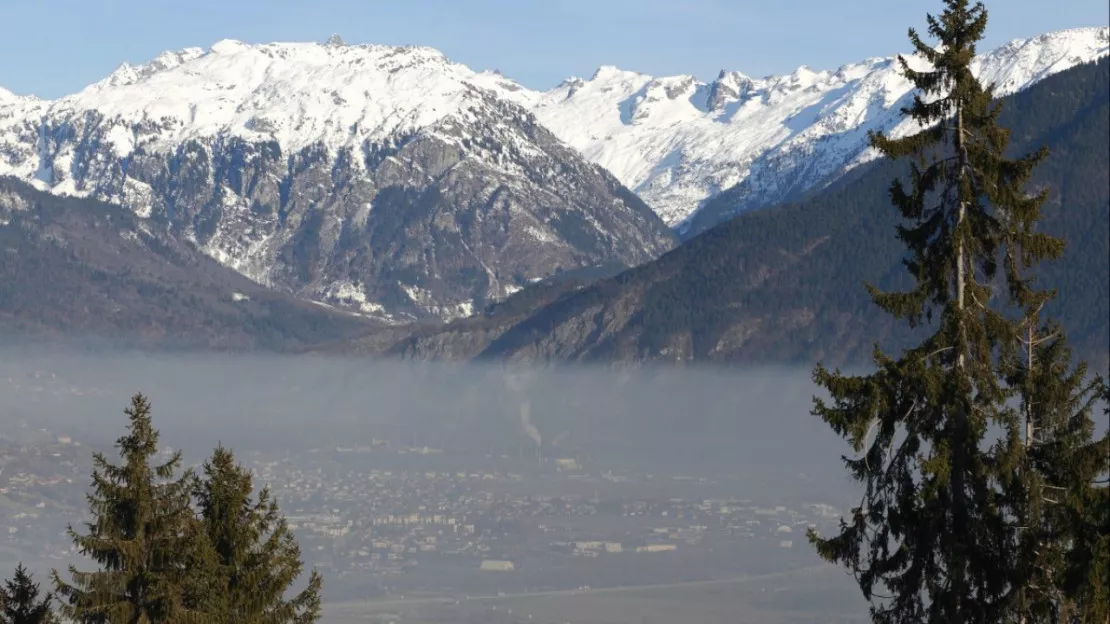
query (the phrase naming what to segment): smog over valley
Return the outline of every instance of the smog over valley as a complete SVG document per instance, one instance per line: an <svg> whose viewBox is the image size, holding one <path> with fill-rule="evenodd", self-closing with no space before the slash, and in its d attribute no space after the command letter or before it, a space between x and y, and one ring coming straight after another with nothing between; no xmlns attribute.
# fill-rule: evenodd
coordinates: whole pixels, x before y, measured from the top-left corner
<svg viewBox="0 0 1110 624"><path fill-rule="evenodd" d="M141 387L150 397L163 440L184 452L186 464L199 464L217 443L228 446L275 495L301 542L306 559L325 576L325 615L362 612L361 600L387 598L380 610L431 618L450 601L470 596L464 611L481 621L497 609L525 609L535 599L535 614L554 613L550 600L617 605L637 598L636 585L659 587L690 608L710 591L747 592L750 613L835 612L858 616L859 604L849 590L838 595L825 587L850 588L842 572L825 570L805 543L807 527L830 527L852 501L850 483L838 470L836 437L807 415L811 392L807 371L773 369L726 373L710 369L533 369L492 365L452 365L281 357L34 354L6 350L2 357L5 501L4 561L45 570L79 558L62 529L83 519L91 451L107 451L122 431L120 400ZM626 603L620 610L633 617L637 607Z"/></svg>
<svg viewBox="0 0 1110 624"><path fill-rule="evenodd" d="M0 624L783 624L826 623L1105 624L1110 621L1110 117L1110 23L1104 0L930 0L918 3L715 0L303 2L60 2L45 16L38 2L3 2L0 77Z"/></svg>

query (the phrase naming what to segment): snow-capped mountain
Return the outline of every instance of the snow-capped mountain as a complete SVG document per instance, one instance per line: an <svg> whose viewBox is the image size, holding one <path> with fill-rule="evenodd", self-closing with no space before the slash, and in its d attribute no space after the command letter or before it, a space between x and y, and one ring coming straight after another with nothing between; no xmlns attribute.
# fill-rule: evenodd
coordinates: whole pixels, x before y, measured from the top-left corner
<svg viewBox="0 0 1110 624"><path fill-rule="evenodd" d="M897 162L878 162L836 185L777 208L746 213L684 243L674 251L612 279L603 279L578 289L566 284L528 290L479 318L442 327L418 328L391 345L378 340L357 340L334 348L359 353L388 353L416 359L462 359L557 362L616 361L770 363L804 365L819 360L831 366L868 365L877 341L889 353L915 341L915 332L873 306L862 283L897 289L906 269L899 262L906 248L892 235L901 219L886 197L891 177L904 170ZM1032 172L1031 185L1051 191L1038 229L1068 241L1063 257L1038 272L1060 290L1048 313L1060 319L1077 346L1076 354L1106 371L1110 310L1110 258L1106 233L1110 228L1107 147L1110 142L1110 58L1059 73L1004 100L999 123L1013 130L1011 147L1019 154L1047 145L1049 157Z"/></svg>
<svg viewBox="0 0 1110 624"><path fill-rule="evenodd" d="M911 92L894 59L872 59L828 72L801 68L788 75L753 78L728 70L708 84L689 76L655 77L604 66L588 80L570 79L550 91L532 91L495 72L476 72L429 48L325 43L249 44L234 41L163 54L142 66L123 65L110 76L78 93L51 102L0 90L0 175L14 175L53 192L94 197L123 204L256 281L318 300L375 313L456 317L558 271L601 263L637 264L652 258L674 245L667 224L690 236L742 210L778 203L828 183L873 156L866 147L867 130L911 131L898 114ZM1062 31L1007 44L978 58L976 71L1005 94L1020 90L1047 76L1108 54L1110 27Z"/></svg>
<svg viewBox="0 0 1110 624"><path fill-rule="evenodd" d="M901 76L896 58L875 58L827 72L802 67L788 75L753 78L736 71L722 71L716 80L707 84L689 76L656 77L603 66L588 80L570 79L547 93L517 92L509 94L533 110L543 124L590 159L604 167L641 196L671 227L697 232L728 217L728 212L774 204L830 181L850 167L871 157L865 148L868 129L910 131L913 127L901 123L900 108L907 103L912 85ZM1107 55L1110 44L1110 27L1072 29L1009 43L978 57L974 70L983 80L996 83L998 96L1014 93L1050 75ZM718 203L715 211L694 216L709 199L730 188L731 202Z"/></svg>
<svg viewBox="0 0 1110 624"><path fill-rule="evenodd" d="M325 302L349 305L368 313L456 317L560 270L613 262L630 265L649 260L673 245L673 235L656 215L612 176L560 142L525 109L483 87L499 80L494 74L478 74L425 47L348 46L334 40L327 43L248 45L224 40L208 50L190 49L165 54L142 66L125 65L105 79L76 94L52 102L0 94L0 174L15 175L53 192L94 197L122 204L199 247L214 258L259 282Z"/></svg>

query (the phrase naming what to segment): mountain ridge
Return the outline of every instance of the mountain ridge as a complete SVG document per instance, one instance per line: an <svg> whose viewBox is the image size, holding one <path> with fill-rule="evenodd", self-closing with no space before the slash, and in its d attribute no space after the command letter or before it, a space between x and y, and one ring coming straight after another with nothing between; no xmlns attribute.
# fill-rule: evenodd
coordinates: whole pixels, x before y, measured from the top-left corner
<svg viewBox="0 0 1110 624"><path fill-rule="evenodd" d="M716 81L702 82L690 75L657 77L603 65L589 80L572 79L528 102L539 118L560 137L609 170L653 207L667 223L687 238L740 211L778 204L822 185L875 156L866 146L866 130L881 129L900 136L915 129L897 115L911 90L911 84L899 75L895 57L875 57L830 71L803 66L788 74L753 78L736 71L722 70ZM979 56L973 68L983 80L997 82L1000 96L1017 92L1048 76L1110 54L1110 27L1070 29L1012 41ZM706 211L706 204L720 194L731 199Z"/></svg>
<svg viewBox="0 0 1110 624"><path fill-rule="evenodd" d="M0 94L0 175L12 175L48 191L115 202L256 282L287 293L391 321L465 317L555 273L614 263L629 267L649 261L675 246L674 226L686 239L739 212L797 199L830 183L872 157L866 148L866 131L879 128L898 134L912 129L895 115L910 91L891 59L875 58L827 72L802 67L787 75L756 78L725 70L710 84L686 76L654 77L602 65L589 80L571 79L547 92L531 91L495 72L477 72L426 46L346 45L334 37L326 43L248 44L234 40L162 54L145 64L125 64L83 91L54 100ZM1020 89L1110 49L1110 27L1061 31L1005 44L976 61L981 77L999 82L1001 93Z"/></svg>
<svg viewBox="0 0 1110 624"><path fill-rule="evenodd" d="M880 159L857 168L823 191L773 209L747 212L708 230L652 262L607 279L543 293L524 292L477 317L428 331L414 332L390 345L352 341L345 349L365 353L386 353L414 359L448 358L554 362L583 361L657 362L707 361L736 364L809 363L820 359L831 366L866 363L876 342L891 350L912 341L911 331L878 312L863 288L864 282L895 289L909 285L900 261L906 250L893 234L900 217L888 201L889 180L906 174L905 163ZM1044 210L1043 231L1063 237L1067 245L1063 259L1038 268L1037 275L1060 293L1047 312L1063 321L1078 355L1102 371L1107 364L1110 304L1107 230L1110 226L1110 125L1110 60L1106 58L1053 76L1030 89L1003 99L1000 123L1011 131L1015 156L1047 143L1051 156L1034 171L1032 186L1048 185L1051 192Z"/></svg>
<svg viewBox="0 0 1110 624"><path fill-rule="evenodd" d="M866 129L909 132L910 126L898 123L897 108L909 90L892 57L875 57L823 71L804 65L787 74L753 78L739 71L722 69L715 81L703 82L691 75L653 76L602 64L589 79L571 77L549 90L530 90L495 71L476 71L427 46L346 45L341 42L248 44L225 38L209 47L165 52L145 64L123 64L109 76L79 92L55 100L23 99L22 106L44 114L47 110L90 111L135 117L140 109L150 118L192 116L195 121L170 141L225 135L246 139L273 138L288 153L320 141L331 151L422 128L439 121L457 100L467 98L466 87L484 90L525 107L559 138L613 174L652 207L667 224L690 236L740 210L770 205L820 185L874 156L865 149ZM998 83L1000 96L1013 93L1057 72L1110 54L1110 27L1067 29L1009 42L980 55L975 68L982 78ZM34 181L37 171L6 165L0 157L0 171ZM727 207L698 210L723 192L732 198ZM128 137L120 134L108 138L123 151L130 149ZM390 80L393 71L415 71L413 80ZM383 111L374 101L383 94L397 110ZM301 73L278 69L282 60L294 63ZM365 67L377 64L383 75L372 77ZM57 191L78 194L80 190L53 184Z"/></svg>
<svg viewBox="0 0 1110 624"><path fill-rule="evenodd" d="M225 39L206 51L194 49L164 54L146 65L123 65L108 77L78 93L51 102L20 98L0 109L0 171L59 194L91 197L120 204L257 282L290 293L388 319L461 317L554 272L616 261L632 267L674 246L674 236L654 213L609 174L558 141L528 111L478 85L482 77L429 48L324 44L247 44Z"/></svg>

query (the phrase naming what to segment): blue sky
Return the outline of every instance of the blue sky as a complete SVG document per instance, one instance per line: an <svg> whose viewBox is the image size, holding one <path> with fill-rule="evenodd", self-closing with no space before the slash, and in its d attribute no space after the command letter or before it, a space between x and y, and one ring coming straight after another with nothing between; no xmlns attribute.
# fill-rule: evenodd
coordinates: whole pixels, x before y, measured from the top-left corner
<svg viewBox="0 0 1110 624"><path fill-rule="evenodd" d="M588 76L603 63L659 75L687 73L710 79L723 67L756 76L789 71L801 64L831 69L848 62L905 51L907 27L923 25L925 12L939 10L940 0L186 0L0 0L0 85L17 93L53 97L73 92L107 75L123 61L144 62L164 50L208 45L226 37L252 42L285 41L322 41L335 31L349 43L421 44L438 48L453 59L477 69L496 69L532 88L547 88L569 75ZM1070 27L1108 24L1107 0L987 0L991 18L987 48L1012 39Z"/></svg>

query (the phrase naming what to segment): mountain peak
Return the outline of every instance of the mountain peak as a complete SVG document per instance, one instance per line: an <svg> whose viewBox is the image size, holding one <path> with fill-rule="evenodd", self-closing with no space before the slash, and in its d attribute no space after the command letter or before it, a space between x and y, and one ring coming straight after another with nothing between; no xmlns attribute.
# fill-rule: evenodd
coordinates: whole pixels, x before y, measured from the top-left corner
<svg viewBox="0 0 1110 624"><path fill-rule="evenodd" d="M21 97L2 87L0 87L0 104L8 103L9 102L13 102L21 98Z"/></svg>
<svg viewBox="0 0 1110 624"><path fill-rule="evenodd" d="M802 66L786 74L753 79L738 71L723 70L708 84L687 75L657 77L602 64L588 80L569 79L545 93L530 90L492 71L477 73L427 46L347 45L336 35L323 42L250 44L227 38L206 49L192 48L164 53L142 65L124 64L103 81L62 100L34 104L73 117L91 111L119 121L122 130L110 137L124 153L140 143L148 149L170 149L186 140L230 137L277 142L282 149L294 151L318 143L334 151L411 133L498 98L530 109L545 127L642 196L671 226L678 226L711 197L742 182L753 186L742 195L765 201L799 191L858 163L868 129L893 129L899 122L900 101L911 89L894 58L874 58L828 71ZM1071 29L1011 42L978 57L975 67L982 80L995 83L1000 94L1011 93L1052 74L1107 55L1110 27ZM0 93L0 101L11 107L14 95Z"/></svg>
<svg viewBox="0 0 1110 624"><path fill-rule="evenodd" d="M78 113L89 110L136 125L152 121L159 127L155 135L141 137L118 136L128 147L138 138L168 148L188 138L223 136L276 140L285 149L295 150L318 142L335 149L429 126L474 100L473 86L490 87L491 80L450 61L438 50L422 46L346 45L307 43L250 44L230 38L214 43L207 51L196 48L164 53L142 65L123 64L107 78L81 92L55 102L53 108Z"/></svg>
<svg viewBox="0 0 1110 624"><path fill-rule="evenodd" d="M122 63L114 72L95 86L110 87L132 84L156 73L172 69L204 55L205 51L197 46L177 51L167 51L162 53L154 59L146 63L138 65L132 65L126 62Z"/></svg>
<svg viewBox="0 0 1110 624"><path fill-rule="evenodd" d="M208 49L166 53L141 66L123 65L105 81L40 108L0 112L0 174L13 174L58 194L91 196L125 205L141 218L167 222L174 235L252 280L371 315L462 317L553 273L609 263L632 267L672 248L675 237L657 215L611 176L559 141L519 104L529 98L517 84L491 71L479 74L428 47L305 43L252 44L224 39ZM417 251L417 246L435 248L434 257Z"/></svg>
<svg viewBox="0 0 1110 624"><path fill-rule="evenodd" d="M739 71L725 69L721 69L717 76L716 81L726 81L736 83L747 81L751 82L751 78L747 75Z"/></svg>
<svg viewBox="0 0 1110 624"><path fill-rule="evenodd" d="M595 71L589 80L592 81L609 79L627 76L634 76L641 75L636 72L625 70L613 65L600 65Z"/></svg>
<svg viewBox="0 0 1110 624"><path fill-rule="evenodd" d="M1010 93L1047 76L1107 55L1110 50L1110 27L1087 27L1046 33L1032 38L1014 40L980 56L975 64L983 83L994 83L998 91L1003 94Z"/></svg>
<svg viewBox="0 0 1110 624"><path fill-rule="evenodd" d="M214 54L234 54L245 49L253 47L242 41L234 39L222 39L213 44L209 51Z"/></svg>
<svg viewBox="0 0 1110 624"><path fill-rule="evenodd" d="M642 196L671 226L679 227L715 195L741 184L746 185L736 196L748 197L753 205L766 205L819 185L868 158L866 135L869 129L905 130L899 111L912 86L902 75L896 57L872 58L831 71L804 65L790 72L753 79L738 71L722 70L714 81L692 87L685 76L658 77L631 72L609 65L600 67L586 85L568 82L536 99L535 112L542 123ZM1047 76L1107 55L1109 27L1071 29L1011 42L977 57L975 68L982 80L996 83L1000 96L1020 90ZM917 68L922 60L912 56L906 59Z"/></svg>

